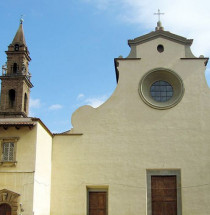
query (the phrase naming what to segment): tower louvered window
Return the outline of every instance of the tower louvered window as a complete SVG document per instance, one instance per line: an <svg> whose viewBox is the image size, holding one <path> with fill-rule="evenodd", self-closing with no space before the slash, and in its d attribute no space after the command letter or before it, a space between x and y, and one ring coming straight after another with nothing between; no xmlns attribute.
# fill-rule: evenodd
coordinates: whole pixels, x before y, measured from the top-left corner
<svg viewBox="0 0 210 215"><path fill-rule="evenodd" d="M3 143L3 161L14 161L14 143L10 142L5 142L7 143Z"/></svg>

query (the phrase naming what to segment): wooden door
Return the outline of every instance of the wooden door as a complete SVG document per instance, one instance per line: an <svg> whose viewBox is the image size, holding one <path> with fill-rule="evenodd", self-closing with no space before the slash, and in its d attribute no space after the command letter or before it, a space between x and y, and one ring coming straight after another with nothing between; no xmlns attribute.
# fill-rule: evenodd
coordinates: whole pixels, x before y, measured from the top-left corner
<svg viewBox="0 0 210 215"><path fill-rule="evenodd" d="M105 192L89 192L89 215L106 215L107 207L107 193Z"/></svg>
<svg viewBox="0 0 210 215"><path fill-rule="evenodd" d="M0 207L0 215L11 215L11 207L7 204L1 204Z"/></svg>
<svg viewBox="0 0 210 215"><path fill-rule="evenodd" d="M176 176L153 176L151 177L152 199L152 215L177 215L177 191L176 180Z"/></svg>

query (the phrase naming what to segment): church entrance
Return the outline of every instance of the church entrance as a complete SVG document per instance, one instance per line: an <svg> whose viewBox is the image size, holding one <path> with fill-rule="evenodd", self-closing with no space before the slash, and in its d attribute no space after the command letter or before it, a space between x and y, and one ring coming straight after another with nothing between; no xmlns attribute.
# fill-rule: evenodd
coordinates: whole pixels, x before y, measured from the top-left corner
<svg viewBox="0 0 210 215"><path fill-rule="evenodd" d="M176 176L153 176L151 177L152 199L152 215L177 215L177 187Z"/></svg>
<svg viewBox="0 0 210 215"><path fill-rule="evenodd" d="M1 204L0 207L0 215L11 215L11 207L7 204Z"/></svg>
<svg viewBox="0 0 210 215"><path fill-rule="evenodd" d="M106 215L107 213L107 192L89 192L89 213L87 214L92 215Z"/></svg>

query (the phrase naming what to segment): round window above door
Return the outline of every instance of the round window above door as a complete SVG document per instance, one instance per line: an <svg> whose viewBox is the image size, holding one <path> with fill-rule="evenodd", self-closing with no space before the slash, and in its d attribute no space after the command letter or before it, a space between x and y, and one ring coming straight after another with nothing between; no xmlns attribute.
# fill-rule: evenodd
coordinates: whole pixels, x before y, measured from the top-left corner
<svg viewBox="0 0 210 215"><path fill-rule="evenodd" d="M148 105L154 108L159 109L167 109L172 107L176 105L180 102L182 98L184 93L184 89L183 82L179 75L172 71L168 69L160 68L150 71L145 74L140 82L139 87L139 93L144 102Z"/></svg>

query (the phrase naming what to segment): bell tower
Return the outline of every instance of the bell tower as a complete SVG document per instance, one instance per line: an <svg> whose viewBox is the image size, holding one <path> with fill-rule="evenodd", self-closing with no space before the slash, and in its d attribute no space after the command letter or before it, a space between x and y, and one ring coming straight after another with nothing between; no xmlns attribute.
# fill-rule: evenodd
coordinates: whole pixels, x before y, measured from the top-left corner
<svg viewBox="0 0 210 215"><path fill-rule="evenodd" d="M31 59L29 55L30 54L27 47L25 40L23 28L23 19L21 19L20 24L12 43L8 46L8 50L6 52L7 56L7 60L6 64L2 66L2 74L0 78L2 82L1 85L1 93L0 114L0 118L17 117L28 117L29 108L30 88L34 87L33 86L30 80L31 76L28 69L29 63Z"/></svg>

